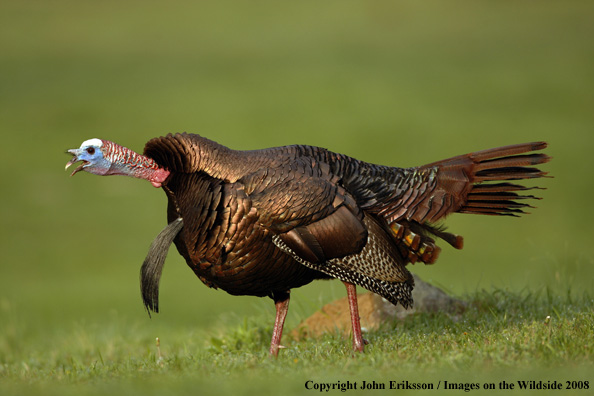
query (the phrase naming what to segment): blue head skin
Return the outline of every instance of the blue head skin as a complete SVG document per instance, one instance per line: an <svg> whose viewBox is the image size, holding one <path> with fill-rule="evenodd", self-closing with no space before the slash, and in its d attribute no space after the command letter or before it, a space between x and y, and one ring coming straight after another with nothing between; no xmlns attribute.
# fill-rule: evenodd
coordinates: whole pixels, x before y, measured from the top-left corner
<svg viewBox="0 0 594 396"><path fill-rule="evenodd" d="M143 179L148 181L155 187L161 187L163 182L167 179L170 173L169 171L161 167L152 159L138 154L129 149L116 144L112 142L95 138L83 142L79 149L72 149L67 151L74 156L66 165L66 169L73 164L82 160L82 163L72 172L71 176L80 171L83 171L97 175L120 175Z"/></svg>
<svg viewBox="0 0 594 396"><path fill-rule="evenodd" d="M82 163L72 172L71 176L82 170L97 175L107 175L112 165L112 162L105 158L105 154L103 150L103 141L97 138L84 141L79 149L72 149L68 150L68 153L72 154L73 158L66 164L66 169L73 164L82 160Z"/></svg>

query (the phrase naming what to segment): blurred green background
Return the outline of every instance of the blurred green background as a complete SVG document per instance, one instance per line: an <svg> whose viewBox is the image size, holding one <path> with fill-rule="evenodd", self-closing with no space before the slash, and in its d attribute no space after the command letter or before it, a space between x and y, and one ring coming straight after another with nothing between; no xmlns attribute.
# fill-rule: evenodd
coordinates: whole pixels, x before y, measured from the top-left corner
<svg viewBox="0 0 594 396"><path fill-rule="evenodd" d="M139 269L152 239L165 225L166 196L143 181L124 178L101 178L82 173L71 179L63 168L69 157L63 153L92 137L107 138L140 152L148 139L171 132L192 131L239 150L300 143L320 146L367 161L396 166L411 166L490 147L536 140L547 140L553 161L543 167L555 177L537 182L546 189L532 214L519 219L456 215L447 219L449 229L466 237L463 252L446 247L435 266L411 268L427 280L458 296L484 288L582 293L594 286L592 210L594 156L594 2L582 1L495 2L481 1L349 1L252 2L61 1L0 1L0 170L2 179L0 252L0 361L11 362L60 333L76 335L77 326L95 327L98 337L107 323L123 331L138 325L165 339L170 331L213 331L222 323L236 322L264 310L273 319L272 301L248 297L235 297L204 287L173 249L170 253L161 284L161 313L149 320L140 300L138 282ZM319 282L294 291L288 325L292 327L326 302L345 295L338 282Z"/></svg>

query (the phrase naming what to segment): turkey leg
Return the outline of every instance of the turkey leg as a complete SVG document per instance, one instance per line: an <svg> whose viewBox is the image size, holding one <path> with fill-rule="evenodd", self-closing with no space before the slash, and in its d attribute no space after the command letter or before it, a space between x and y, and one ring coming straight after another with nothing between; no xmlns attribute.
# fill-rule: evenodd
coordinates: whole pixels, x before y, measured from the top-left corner
<svg viewBox="0 0 594 396"><path fill-rule="evenodd" d="M274 293L273 298L275 302L276 311L276 315L272 338L269 352L270 352L271 357L277 357L278 355L279 348L283 348L280 344L284 324L288 309L290 297L289 291L279 295Z"/></svg>
<svg viewBox="0 0 594 396"><path fill-rule="evenodd" d="M358 309L358 305L356 287L353 283L343 282L347 290L348 299L351 318L352 329L353 343L353 350L357 352L363 352L364 350L365 341L362 336L362 334Z"/></svg>

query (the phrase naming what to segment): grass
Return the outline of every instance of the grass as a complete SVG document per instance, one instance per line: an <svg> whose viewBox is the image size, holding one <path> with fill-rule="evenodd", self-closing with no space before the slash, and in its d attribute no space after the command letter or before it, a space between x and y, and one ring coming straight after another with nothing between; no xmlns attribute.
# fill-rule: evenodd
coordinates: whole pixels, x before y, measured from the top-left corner
<svg viewBox="0 0 594 396"><path fill-rule="evenodd" d="M526 2L410 1L241 2L237 1L199 2L36 1L0 1L0 181L0 394L115 394L198 393L301 393L308 378L323 381L378 379L491 381L522 379L592 380L592 291L594 284L593 212L591 208L594 138L593 3L579 0ZM174 250L168 257L161 288L162 313L149 320L142 309L138 289L138 271L151 241L165 224L165 194L140 181L80 174L70 179L62 169L68 158L63 152L92 137L108 138L138 151L151 137L187 129L237 149L248 149L299 143L319 146L384 165L411 166L489 147L544 139L554 160L545 167L555 178L544 180L533 213L520 219L453 216L446 221L450 230L465 237L464 251L444 248L437 265L411 268L425 280L476 303L458 322L441 315L419 315L406 322L368 335L373 343L366 354L352 358L348 341L332 337L289 344L277 362L265 356L274 310L270 300L232 296L203 287ZM318 282L293 291L287 326L292 328L324 304L345 295L339 282ZM157 363L156 336L161 339L162 365Z"/></svg>
<svg viewBox="0 0 594 396"><path fill-rule="evenodd" d="M238 390L234 382L242 382L244 392L275 389L285 394L298 394L309 380L319 383L375 381L381 383L406 380L434 384L441 381L485 384L529 380L559 381L566 388L566 381L592 381L594 328L593 302L591 297L557 296L527 292L515 293L503 290L483 291L466 297L471 307L459 317L451 317L446 314L419 314L366 334L370 343L365 353L353 356L349 341L337 335L326 335L316 340L295 341L285 338L286 349L282 350L278 360L269 359L266 353L271 332L270 317L261 315L245 319L242 324L197 332L187 329L176 329L160 339L160 348L156 347L154 335L139 323L115 318L104 326L80 324L48 337L14 340L1 348L11 356L0 366L4 391L14 389L20 384L40 389L51 383L54 393L86 391L99 394L116 388L156 394L166 390L176 393L197 385L206 394ZM13 319L3 325L3 332L19 332L19 324ZM25 348L30 350L10 352L14 349ZM24 353L28 359L19 360Z"/></svg>

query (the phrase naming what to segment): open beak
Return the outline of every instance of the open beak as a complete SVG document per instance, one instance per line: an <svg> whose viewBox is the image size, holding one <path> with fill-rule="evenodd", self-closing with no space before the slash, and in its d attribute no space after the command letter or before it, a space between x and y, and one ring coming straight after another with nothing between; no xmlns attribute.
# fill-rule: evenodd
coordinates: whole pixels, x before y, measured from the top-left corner
<svg viewBox="0 0 594 396"><path fill-rule="evenodd" d="M72 176L83 169L89 162L78 158L79 154L81 153L81 149L71 149L67 151L67 152L73 155L73 158L69 161L68 162L65 167L65 170L69 168L70 166L79 161L83 162L76 168L74 170L71 174L71 176Z"/></svg>

